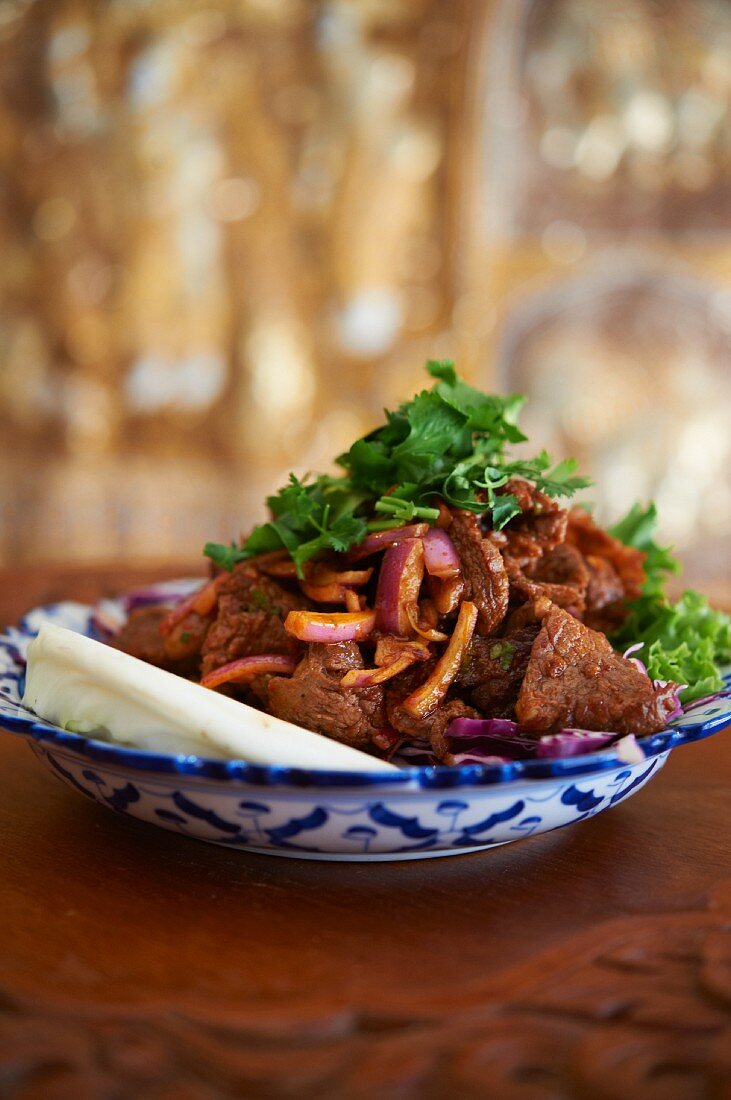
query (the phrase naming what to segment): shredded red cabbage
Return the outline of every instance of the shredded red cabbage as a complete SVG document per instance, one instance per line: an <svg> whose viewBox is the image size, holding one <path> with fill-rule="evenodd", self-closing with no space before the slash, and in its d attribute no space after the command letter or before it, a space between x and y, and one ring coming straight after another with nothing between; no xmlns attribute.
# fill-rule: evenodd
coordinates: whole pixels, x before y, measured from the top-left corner
<svg viewBox="0 0 731 1100"><path fill-rule="evenodd" d="M643 661L631 655L641 650L644 646L644 643L636 643L628 648L624 653L623 657L628 660L643 674L647 676L647 668Z"/></svg>
<svg viewBox="0 0 731 1100"><path fill-rule="evenodd" d="M453 754L449 757L451 765L461 765L474 764L486 766L499 765L514 762L514 758L505 756L476 754L466 753Z"/></svg>
<svg viewBox="0 0 731 1100"><path fill-rule="evenodd" d="M124 611L129 615L132 611L149 606L170 606L181 599L180 595L172 594L170 589L152 585L127 592L123 600Z"/></svg>
<svg viewBox="0 0 731 1100"><path fill-rule="evenodd" d="M393 762L407 766L435 766L441 763L435 755L429 742L425 740L408 742L402 742L390 758Z"/></svg>
<svg viewBox="0 0 731 1100"><path fill-rule="evenodd" d="M497 756L500 763L531 758L535 753L535 742L524 736L516 723L506 719L481 719L459 718L452 721L445 734L447 749L447 761L451 764L468 763L494 763Z"/></svg>
<svg viewBox="0 0 731 1100"><path fill-rule="evenodd" d="M634 736L623 737L615 732L574 729L564 729L555 734L546 735L536 740L525 735L519 724L507 719L480 719L458 718L451 723L445 734L447 749L446 762L452 764L477 763L486 765L528 759L552 759L565 758L595 752L613 745L621 745L629 763L644 757Z"/></svg>
<svg viewBox="0 0 731 1100"><path fill-rule="evenodd" d="M536 757L541 759L562 758L593 752L608 746L618 739L617 733L588 731L575 729L565 729L556 734L543 736L536 744Z"/></svg>

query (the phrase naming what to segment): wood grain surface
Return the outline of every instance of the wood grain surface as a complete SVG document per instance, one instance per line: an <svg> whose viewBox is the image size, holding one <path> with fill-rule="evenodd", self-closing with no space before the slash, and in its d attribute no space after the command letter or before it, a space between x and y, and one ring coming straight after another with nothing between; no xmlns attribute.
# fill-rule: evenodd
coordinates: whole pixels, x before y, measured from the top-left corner
<svg viewBox="0 0 731 1100"><path fill-rule="evenodd" d="M659 777L627 803L576 826L495 850L444 860L364 865L295 862L208 846L125 819L80 798L49 775L20 740L0 732L0 1096L33 1100L210 1100L233 1097L491 1097L519 1100L634 1100L728 1100L731 1095L731 737L725 735L675 752ZM9 621L26 608L51 597L88 598L140 582L141 572L118 568L7 573L0 581L0 620ZM168 573L151 565L143 579Z"/></svg>

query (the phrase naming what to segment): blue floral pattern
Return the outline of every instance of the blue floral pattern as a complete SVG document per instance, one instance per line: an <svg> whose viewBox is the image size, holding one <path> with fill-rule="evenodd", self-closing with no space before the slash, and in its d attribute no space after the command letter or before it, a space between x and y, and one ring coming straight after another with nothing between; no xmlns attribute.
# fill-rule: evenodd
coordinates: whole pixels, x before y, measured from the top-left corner
<svg viewBox="0 0 731 1100"><path fill-rule="evenodd" d="M276 790L265 800L243 797L240 785L194 778L183 785L175 777L133 777L117 768L90 767L75 754L32 741L33 750L65 784L113 810L194 838L229 846L291 855L351 858L380 858L465 851L496 846L579 821L613 805L640 788L663 764L668 753L615 773L603 773L589 780L559 784L541 782L475 790L461 800L446 799L431 791L365 797L347 789L336 797L320 798L317 793Z"/></svg>
<svg viewBox="0 0 731 1100"><path fill-rule="evenodd" d="M668 730L640 742L646 757L639 764L623 764L612 751L554 761L522 761L500 766L410 767L396 773L378 771L362 774L294 769L143 752L82 737L38 720L20 704L26 648L45 617L83 633L93 633L92 609L82 604L62 603L33 611L0 638L0 726L27 737L34 752L66 785L108 808L186 836L236 848L297 857L352 860L399 859L450 854L497 846L586 819L613 806L640 790L663 766L672 747L700 739L731 725L731 674L722 693L691 705ZM172 585L171 596L179 593L182 587Z"/></svg>

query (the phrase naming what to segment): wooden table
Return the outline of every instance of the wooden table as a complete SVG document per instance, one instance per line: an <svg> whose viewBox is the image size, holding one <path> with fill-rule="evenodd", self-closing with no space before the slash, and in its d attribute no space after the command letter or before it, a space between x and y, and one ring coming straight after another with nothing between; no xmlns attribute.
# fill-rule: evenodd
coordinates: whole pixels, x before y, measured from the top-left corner
<svg viewBox="0 0 731 1100"><path fill-rule="evenodd" d="M661 776L623 806L573 827L504 848L445 860L359 865L288 861L203 845L115 815L75 795L47 773L21 740L0 733L0 1096L36 1100L210 1100L221 1097L506 1097L510 1100L730 1098L731 1094L731 870L729 863L731 736L719 737L674 754ZM25 608L49 598L97 597L164 571L32 569L5 575L0 581L0 620L9 621Z"/></svg>

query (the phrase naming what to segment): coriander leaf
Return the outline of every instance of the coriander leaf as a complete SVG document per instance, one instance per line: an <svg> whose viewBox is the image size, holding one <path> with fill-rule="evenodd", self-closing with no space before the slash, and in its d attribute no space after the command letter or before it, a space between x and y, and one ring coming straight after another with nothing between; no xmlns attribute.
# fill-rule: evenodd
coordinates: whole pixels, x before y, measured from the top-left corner
<svg viewBox="0 0 731 1100"><path fill-rule="evenodd" d="M492 514L493 526L495 530L500 530L512 519L521 513L521 509L516 497L511 494L506 494L497 497L492 510Z"/></svg>
<svg viewBox="0 0 731 1100"><path fill-rule="evenodd" d="M457 382L457 378L454 361L450 360L427 360L426 369L431 376L444 381L451 386L455 386Z"/></svg>
<svg viewBox="0 0 731 1100"><path fill-rule="evenodd" d="M536 481L537 488L550 496L557 497L572 496L577 490L587 487L591 484L591 480L581 476L574 476L578 465L575 458L567 458L556 465L549 473L539 476Z"/></svg>
<svg viewBox="0 0 731 1100"><path fill-rule="evenodd" d="M469 427L475 430L488 433L498 442L508 441L515 443L525 441L527 437L517 428L517 418L526 398L521 395L509 395L505 397L485 394L457 378L454 366L450 361L431 361L426 365L430 373L441 380L434 390L447 404L465 416Z"/></svg>
<svg viewBox="0 0 731 1100"><path fill-rule="evenodd" d="M244 549L248 557L279 549L287 549L291 551L297 544L297 534L285 523L274 519L254 528L244 544Z"/></svg>
<svg viewBox="0 0 731 1100"><path fill-rule="evenodd" d="M513 658L517 650L517 646L513 643L506 640L495 642L489 649L489 657L493 660L498 660L503 670L508 671L511 666Z"/></svg>
<svg viewBox="0 0 731 1100"><path fill-rule="evenodd" d="M573 476L573 465L561 463L549 474L551 460L544 452L532 459L515 461L506 456L507 445L526 439L518 427L518 417L524 398L518 395L501 396L485 394L459 379L452 361L430 361L426 368L436 381L431 390L422 391L394 411L385 410L385 422L356 442L337 459L345 475L299 479L291 474L287 484L267 499L271 519L253 529L243 548L223 548L213 552L228 568L252 555L279 548L287 549L301 572L303 563L314 555L330 551L343 552L360 540L367 531L421 519L431 523L439 516L434 501L441 499L479 514L492 512L492 525L498 529L520 512L514 497L497 492L513 474L535 480L543 477L547 492L568 495L585 482Z"/></svg>
<svg viewBox="0 0 731 1100"><path fill-rule="evenodd" d="M395 464L384 442L377 440L358 439L352 446L348 452L338 458L338 463L350 472L353 484L380 494L391 486L395 479Z"/></svg>
<svg viewBox="0 0 731 1100"><path fill-rule="evenodd" d="M366 524L363 519L353 516L344 515L333 522L328 531L322 533L329 539L331 549L340 552L344 552L352 545L362 540L366 533Z"/></svg>
<svg viewBox="0 0 731 1100"><path fill-rule="evenodd" d="M290 474L288 485L283 488L275 495L267 498L267 504L273 517L286 517L288 525L295 529L303 529L317 513L319 505L317 490L318 486L314 485L307 486L296 478L295 474Z"/></svg>
<svg viewBox="0 0 731 1100"><path fill-rule="evenodd" d="M396 464L396 474L398 482L411 481L420 483L429 482L445 469L447 464L445 456L456 436L462 432L465 424L464 417L448 405L433 391L422 391L405 410L410 430L408 436L394 448L392 454Z"/></svg>
<svg viewBox="0 0 731 1100"><path fill-rule="evenodd" d="M391 496L387 496L376 501L374 508L375 512L392 516L399 522L404 523L417 519L430 521L434 521L439 518L439 509L425 506L418 506L414 502Z"/></svg>
<svg viewBox="0 0 731 1100"><path fill-rule="evenodd" d="M319 535L300 544L291 550L292 557L297 567L298 573L302 577L302 565L316 554L330 550L337 552L343 552L364 538L368 529L365 521L353 516L342 516L328 529L323 529Z"/></svg>
<svg viewBox="0 0 731 1100"><path fill-rule="evenodd" d="M211 542L207 542L204 547L203 553L219 568L231 571L234 565L250 556L245 550L239 547L235 543L227 544L220 544Z"/></svg>

